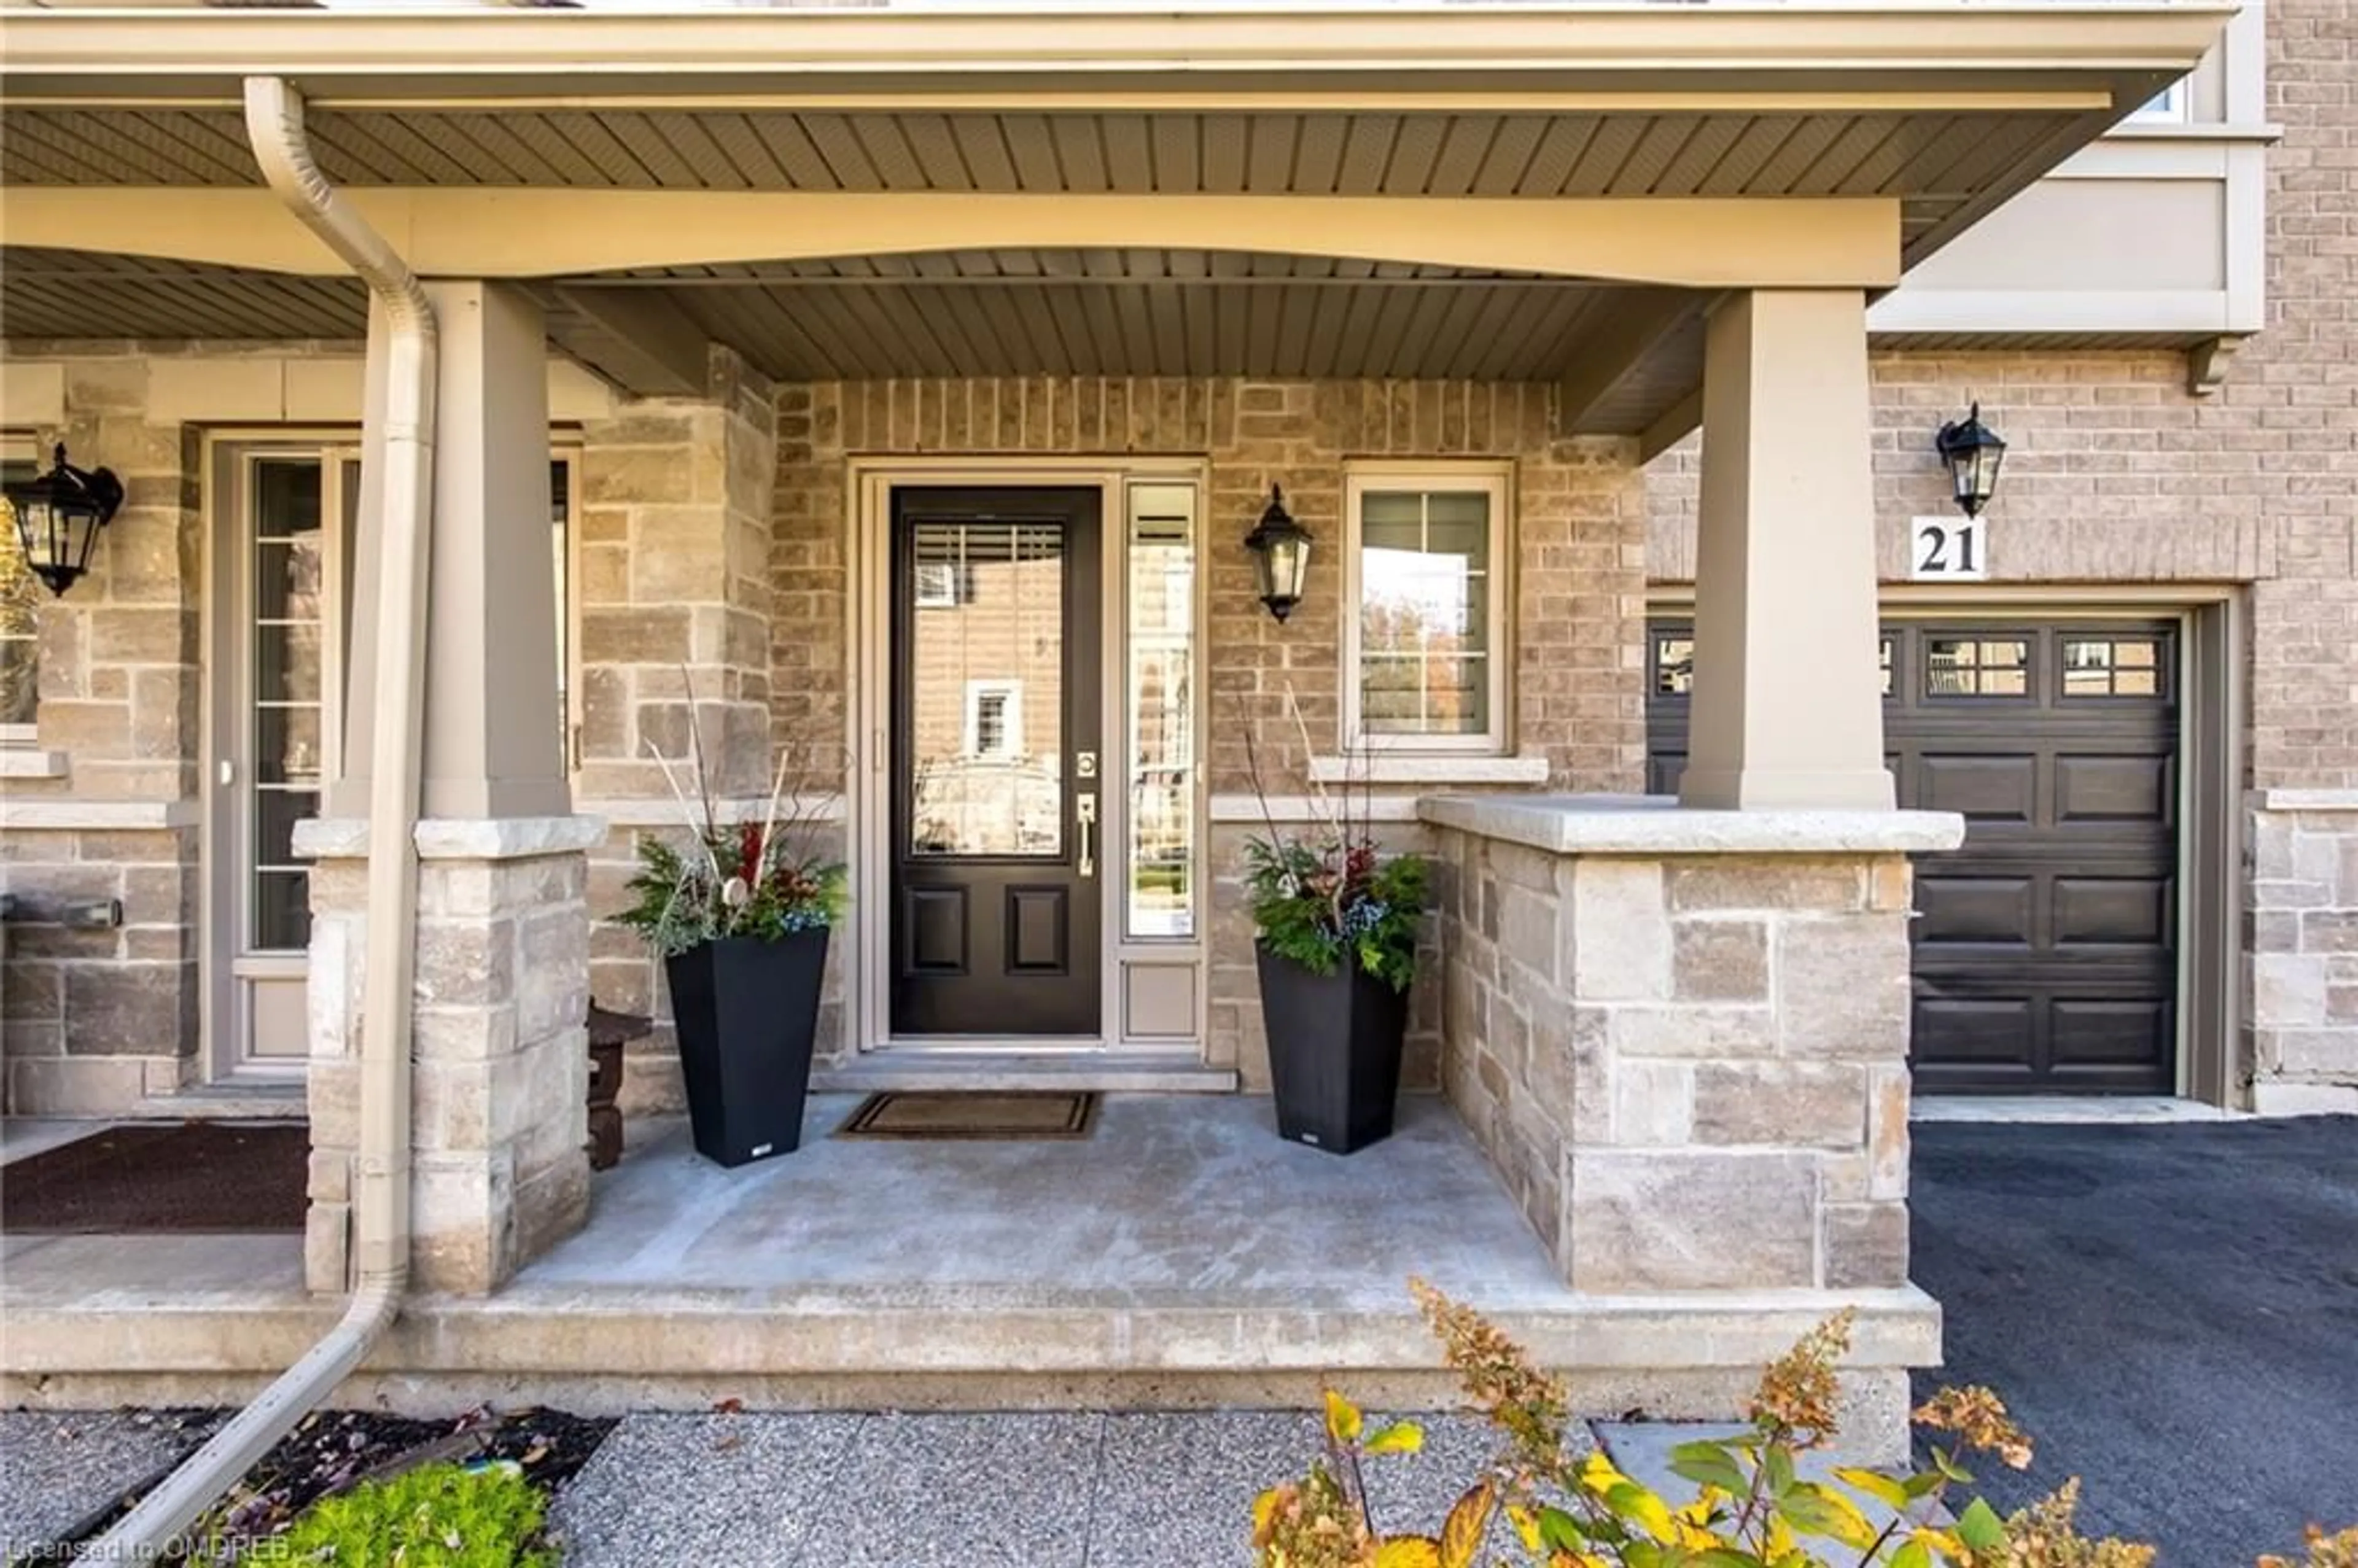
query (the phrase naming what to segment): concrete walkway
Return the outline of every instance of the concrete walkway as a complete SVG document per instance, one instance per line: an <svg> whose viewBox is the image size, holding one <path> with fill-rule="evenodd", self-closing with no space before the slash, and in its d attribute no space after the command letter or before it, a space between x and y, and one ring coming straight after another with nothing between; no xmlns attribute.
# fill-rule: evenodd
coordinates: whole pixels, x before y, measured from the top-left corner
<svg viewBox="0 0 2358 1568"><path fill-rule="evenodd" d="M2028 1475L1978 1466L1993 1501L2013 1508L2077 1475L2084 1478L2083 1526L2158 1543L2163 1564L2233 1568L2269 1551L2295 1557L2302 1523L2358 1523L2358 1119L2343 1117L2169 1126L1917 1125L1914 1155L1912 1277L1944 1305L1948 1367L1917 1379L1920 1393L1942 1381L1987 1383L1999 1390L2039 1445Z"/></svg>

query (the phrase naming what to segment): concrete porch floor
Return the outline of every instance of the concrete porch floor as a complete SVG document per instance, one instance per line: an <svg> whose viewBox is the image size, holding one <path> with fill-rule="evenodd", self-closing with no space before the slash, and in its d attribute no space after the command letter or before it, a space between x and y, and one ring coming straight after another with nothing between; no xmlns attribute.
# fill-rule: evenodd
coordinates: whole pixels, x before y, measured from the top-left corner
<svg viewBox="0 0 2358 1568"><path fill-rule="evenodd" d="M1277 1408L1310 1405L1329 1379L1397 1408L1445 1406L1455 1391L1405 1288L1417 1274L1478 1305L1572 1380L1584 1412L1725 1416L1771 1357L1839 1303L1863 1309L1855 1358L1862 1425L1896 1428L1907 1367L1938 1360L1939 1309L1920 1292L1785 1291L1598 1299L1570 1291L1451 1107L1435 1097L1404 1096L1395 1137L1346 1159L1280 1141L1265 1098L1109 1096L1087 1141L859 1142L828 1137L858 1102L853 1096L815 1096L798 1152L730 1172L701 1161L679 1119L634 1121L622 1163L594 1180L590 1222L490 1298L419 1297L339 1401L444 1412L463 1401L546 1402L582 1411L708 1408L720 1400L773 1409ZM0 1258L0 1401L53 1407L221 1402L248 1396L324 1332L341 1304L300 1291L298 1238L11 1238Z"/></svg>
<svg viewBox="0 0 2358 1568"><path fill-rule="evenodd" d="M1403 1096L1395 1136L1348 1158L1278 1140L1269 1100L1238 1097L1107 1096L1087 1140L1025 1141L897 1141L830 1137L860 1101L855 1096L813 1096L797 1152L728 1171L696 1155L683 1119L633 1123L623 1162L599 1181L589 1227L522 1271L523 1290L611 1287L817 1291L957 1305L1083 1303L1130 1307L1206 1300L1350 1312L1398 1308L1412 1273L1504 1311L1555 1305L1567 1293L1544 1251L1447 1104L1433 1096Z"/></svg>

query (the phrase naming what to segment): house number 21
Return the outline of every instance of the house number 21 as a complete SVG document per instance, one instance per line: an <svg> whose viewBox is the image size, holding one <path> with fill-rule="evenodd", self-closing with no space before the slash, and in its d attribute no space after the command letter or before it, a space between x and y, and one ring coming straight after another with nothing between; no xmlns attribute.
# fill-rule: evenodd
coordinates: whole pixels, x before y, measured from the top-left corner
<svg viewBox="0 0 2358 1568"><path fill-rule="evenodd" d="M1981 517L1919 517L1911 524L1910 576L1913 580L1981 580L1986 578L1986 545Z"/></svg>

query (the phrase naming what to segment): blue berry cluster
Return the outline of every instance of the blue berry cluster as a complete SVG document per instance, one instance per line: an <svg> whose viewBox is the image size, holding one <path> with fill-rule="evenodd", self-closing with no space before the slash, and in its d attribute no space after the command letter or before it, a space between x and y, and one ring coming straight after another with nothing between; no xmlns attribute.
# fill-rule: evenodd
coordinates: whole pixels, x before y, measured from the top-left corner
<svg viewBox="0 0 2358 1568"><path fill-rule="evenodd" d="M1389 914L1389 905L1381 900L1365 899L1353 904L1344 912L1342 923L1345 935L1353 937L1361 936L1374 930Z"/></svg>

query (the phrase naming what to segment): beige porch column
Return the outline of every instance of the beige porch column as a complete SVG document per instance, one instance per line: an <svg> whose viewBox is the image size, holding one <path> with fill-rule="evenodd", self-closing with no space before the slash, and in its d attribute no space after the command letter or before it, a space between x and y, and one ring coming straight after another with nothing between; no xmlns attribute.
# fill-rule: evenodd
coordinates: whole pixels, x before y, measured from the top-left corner
<svg viewBox="0 0 2358 1568"><path fill-rule="evenodd" d="M1756 290L1729 296L1711 314L1706 341L1691 752L1680 795L1684 806L1709 808L1892 808L1896 796L1882 754L1867 351L1863 294L1855 290Z"/></svg>
<svg viewBox="0 0 2358 1568"><path fill-rule="evenodd" d="M563 766L551 538L545 329L539 306L516 287L477 281L428 283L440 327L425 702L414 1034L413 1276L422 1288L483 1292L579 1225L586 1210L587 850L601 825L573 816ZM303 824L297 847L319 861L312 880L310 1109L313 1142L308 1274L315 1290L343 1289L352 1150L354 1143L365 910L365 825L345 817ZM374 553L362 549L352 590L357 603L373 603ZM366 713L371 696L356 676L350 711ZM373 673L376 659L356 648L354 670ZM380 493L364 483L364 509Z"/></svg>

